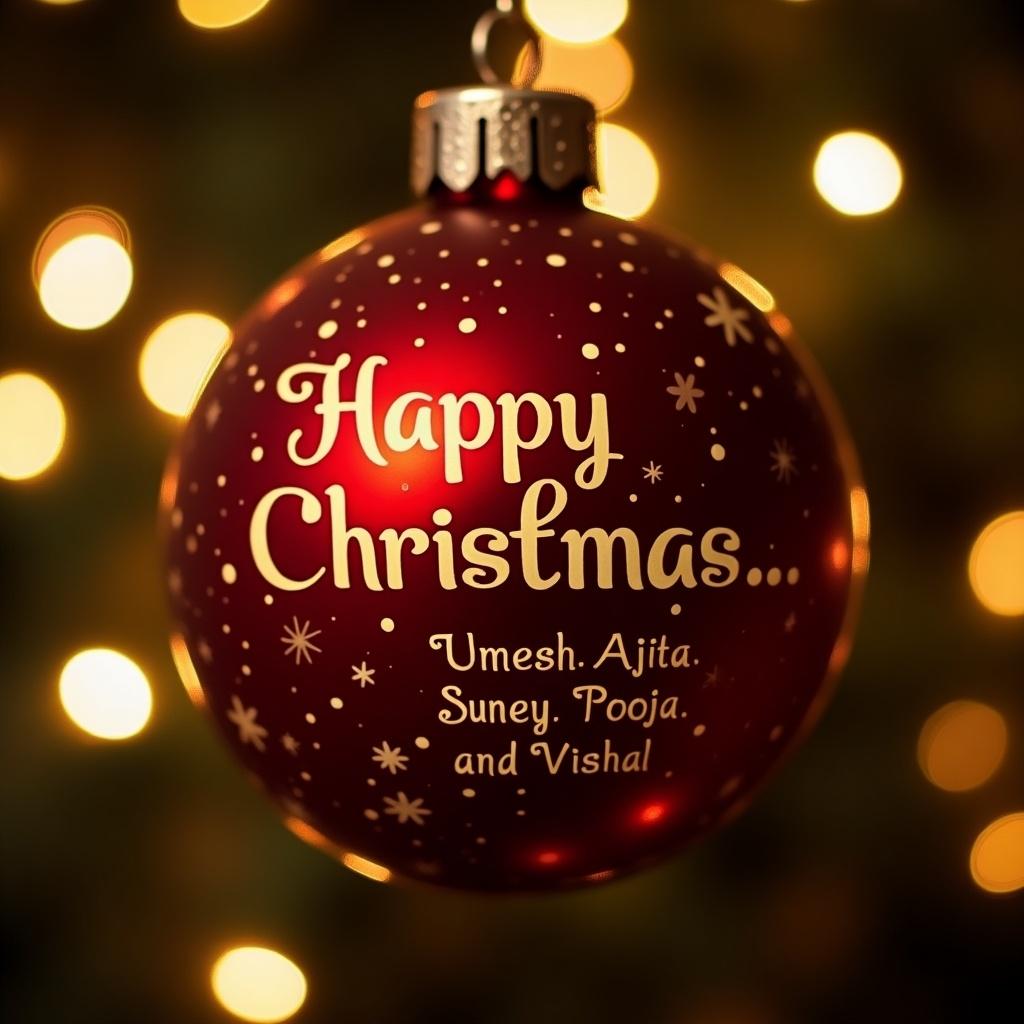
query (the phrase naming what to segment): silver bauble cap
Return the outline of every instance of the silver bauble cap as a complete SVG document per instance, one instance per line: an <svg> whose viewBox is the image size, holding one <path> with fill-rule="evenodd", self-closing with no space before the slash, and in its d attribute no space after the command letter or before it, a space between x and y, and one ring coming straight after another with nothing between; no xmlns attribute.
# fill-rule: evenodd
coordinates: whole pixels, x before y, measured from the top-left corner
<svg viewBox="0 0 1024 1024"><path fill-rule="evenodd" d="M416 100L413 108L411 178L413 192L422 197L436 180L456 193L469 189L480 177L491 181L507 170L522 182L535 177L551 190L597 184L595 139L596 110L588 100L569 93L541 91L499 84L453 88L423 93Z"/></svg>

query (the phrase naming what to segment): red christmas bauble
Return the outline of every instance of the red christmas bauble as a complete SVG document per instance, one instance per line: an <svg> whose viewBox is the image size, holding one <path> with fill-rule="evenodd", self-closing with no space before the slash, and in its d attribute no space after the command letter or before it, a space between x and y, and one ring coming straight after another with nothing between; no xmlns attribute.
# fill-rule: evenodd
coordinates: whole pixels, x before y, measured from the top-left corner
<svg viewBox="0 0 1024 1024"><path fill-rule="evenodd" d="M852 455L827 398L756 282L646 227L615 220L506 176L487 197L450 195L347 234L288 275L244 318L187 423L165 487L177 661L236 757L280 805L295 831L364 870L477 890L546 889L604 880L655 862L736 812L818 713L848 648L851 590L866 564L866 503L853 475Z"/></svg>

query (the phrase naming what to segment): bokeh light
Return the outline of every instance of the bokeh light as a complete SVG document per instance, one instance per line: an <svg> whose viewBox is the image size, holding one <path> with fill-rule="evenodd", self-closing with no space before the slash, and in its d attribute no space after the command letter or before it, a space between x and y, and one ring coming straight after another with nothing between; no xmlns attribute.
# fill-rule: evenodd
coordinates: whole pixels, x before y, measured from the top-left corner
<svg viewBox="0 0 1024 1024"><path fill-rule="evenodd" d="M1017 510L1000 516L991 522L981 531L972 548L968 563L968 572L970 583L977 598L989 611L1002 616L1015 616L1024 614L1024 510Z"/></svg>
<svg viewBox="0 0 1024 1024"><path fill-rule="evenodd" d="M546 35L565 42L581 44L596 42L616 32L627 16L629 7L628 0L526 0L525 13L538 29Z"/></svg>
<svg viewBox="0 0 1024 1024"><path fill-rule="evenodd" d="M596 137L600 190L587 188L583 200L590 209L625 219L640 217L649 210L657 197L660 179L657 161L652 151L640 137L630 130L617 124L599 123Z"/></svg>
<svg viewBox="0 0 1024 1024"><path fill-rule="evenodd" d="M214 964L211 974L211 983L214 994L219 1003L231 1013L242 1020L270 1024L288 1019L300 1009L306 999L307 987L305 976L296 964L280 953L264 947L247 946L234 948L223 954Z"/></svg>
<svg viewBox="0 0 1024 1024"><path fill-rule="evenodd" d="M183 17L193 25L206 29L220 29L232 27L250 19L266 7L271 0L178 0L178 8Z"/></svg>
<svg viewBox="0 0 1024 1024"><path fill-rule="evenodd" d="M125 739L139 733L148 722L152 709L152 692L146 676L135 662L115 650L99 648L84 650L74 655L65 665L60 675L59 690L60 701L69 718L82 730L99 738L113 740Z"/></svg>
<svg viewBox="0 0 1024 1024"><path fill-rule="evenodd" d="M48 316L60 325L77 330L93 330L109 322L124 306L132 287L133 271L127 227L117 213L97 207L79 207L67 211L49 225L37 242L32 270L41 303Z"/></svg>
<svg viewBox="0 0 1024 1024"><path fill-rule="evenodd" d="M153 330L145 342L139 359L139 375L144 392L151 402L163 411L176 416L185 416L219 357L230 341L231 333L227 325L215 316L200 312L189 312L170 317Z"/></svg>
<svg viewBox="0 0 1024 1024"><path fill-rule="evenodd" d="M918 744L918 762L925 777L938 788L952 792L960 792L976 788L992 777L1004 759L1007 745L1007 727L1002 715L991 707L975 701L959 700L945 705L930 716L922 728Z"/></svg>
<svg viewBox="0 0 1024 1024"><path fill-rule="evenodd" d="M592 102L599 113L606 114L620 105L629 94L633 81L633 65L625 46L615 38L608 38L591 45L577 45L564 43L554 39L545 39L543 45L543 59L540 73L533 86L537 89L568 92L584 96ZM525 48L520 55L519 69L525 67L529 48Z"/></svg>
<svg viewBox="0 0 1024 1024"><path fill-rule="evenodd" d="M43 472L53 464L63 447L66 429L66 417L61 399L53 388L38 376L23 371L0 376L0 477L12 480L25 480Z"/></svg>
<svg viewBox="0 0 1024 1024"><path fill-rule="evenodd" d="M841 213L851 216L861 216L879 213L893 205L901 191L903 179L901 165L892 149L876 136L861 131L846 131L829 137L821 146L814 163L813 174L815 186L826 202Z"/></svg>
<svg viewBox="0 0 1024 1024"><path fill-rule="evenodd" d="M970 857L970 870L975 883L981 888L993 893L1008 893L1024 888L1024 812L1015 812L999 818L983 830L974 843Z"/></svg>

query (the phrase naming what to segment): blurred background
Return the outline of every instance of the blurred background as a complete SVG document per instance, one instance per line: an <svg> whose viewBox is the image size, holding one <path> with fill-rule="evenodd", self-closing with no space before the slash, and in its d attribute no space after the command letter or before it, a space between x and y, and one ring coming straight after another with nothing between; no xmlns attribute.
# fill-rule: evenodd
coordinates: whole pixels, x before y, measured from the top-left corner
<svg viewBox="0 0 1024 1024"><path fill-rule="evenodd" d="M860 449L873 511L873 564L859 636L842 687L819 729L742 820L663 868L594 892L545 898L495 899L379 885L344 869L287 833L187 701L168 650L154 512L162 464L197 383L233 321L284 269L345 230L406 204L409 103L419 90L475 80L467 37L486 0L372 3L338 0L0 0L0 578L2 582L0 1015L11 1022L279 1020L401 1022L772 1024L791 1021L974 1021L1021 1013L1024 862L1024 352L1016 272L1024 226L1024 5L990 0L633 0L571 0L533 0L528 10L549 43L543 84L586 91L604 108L605 208L627 216L645 212L748 269L770 287L833 381Z"/></svg>

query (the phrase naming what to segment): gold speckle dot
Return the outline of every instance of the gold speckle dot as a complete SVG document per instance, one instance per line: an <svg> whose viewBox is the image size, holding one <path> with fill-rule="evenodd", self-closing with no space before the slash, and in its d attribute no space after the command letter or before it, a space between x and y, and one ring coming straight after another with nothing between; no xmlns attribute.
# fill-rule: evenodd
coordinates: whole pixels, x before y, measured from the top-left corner
<svg viewBox="0 0 1024 1024"><path fill-rule="evenodd" d="M638 238L631 233L625 232L618 233L618 239L624 243L624 244L632 246L637 246L639 242Z"/></svg>
<svg viewBox="0 0 1024 1024"><path fill-rule="evenodd" d="M432 235L438 233L442 228L441 222L435 220L424 223L419 229L421 234L428 235Z"/></svg>
<svg viewBox="0 0 1024 1024"><path fill-rule="evenodd" d="M251 459L255 462L259 462L263 459L264 453L264 449L260 446L256 445L251 451Z"/></svg>
<svg viewBox="0 0 1024 1024"><path fill-rule="evenodd" d="M274 604L274 599L272 595L268 594L264 596L264 602L267 606Z"/></svg>
<svg viewBox="0 0 1024 1024"><path fill-rule="evenodd" d="M560 268L566 266L567 260L565 256L561 254L554 253L546 255L546 261L549 266Z"/></svg>
<svg viewBox="0 0 1024 1024"><path fill-rule="evenodd" d="M467 798L472 798L476 796L476 791L471 788L467 788L462 790L462 795Z"/></svg>
<svg viewBox="0 0 1024 1024"><path fill-rule="evenodd" d="M415 738L414 743L417 748L423 750L428 749L430 745L429 739L424 736L419 736Z"/></svg>
<svg viewBox="0 0 1024 1024"><path fill-rule="evenodd" d="M581 348L582 355L589 360L594 360L598 358L600 353L599 348L596 344L589 342L583 344Z"/></svg>
<svg viewBox="0 0 1024 1024"><path fill-rule="evenodd" d="M316 723L316 716L311 712L305 714L305 721L311 725Z"/></svg>
<svg viewBox="0 0 1024 1024"><path fill-rule="evenodd" d="M627 273L631 273L635 271L635 265L628 261L622 261L619 265L621 270Z"/></svg>
<svg viewBox="0 0 1024 1024"><path fill-rule="evenodd" d="M782 576L781 569L774 567L769 569L766 575L766 581L769 586L776 586L781 582Z"/></svg>
<svg viewBox="0 0 1024 1024"><path fill-rule="evenodd" d="M224 563L221 570L221 576L225 583L230 584L234 584L237 580L237 569L230 563Z"/></svg>
<svg viewBox="0 0 1024 1024"><path fill-rule="evenodd" d="M763 576L761 568L754 567L749 570L746 577L748 585L753 586L758 586L762 581Z"/></svg>
<svg viewBox="0 0 1024 1024"><path fill-rule="evenodd" d="M394 273L388 276L388 283L394 285L401 281L401 275L398 273Z"/></svg>
<svg viewBox="0 0 1024 1024"><path fill-rule="evenodd" d="M330 706L336 710L340 710L343 706L343 700L338 697L332 697L330 701Z"/></svg>
<svg viewBox="0 0 1024 1024"><path fill-rule="evenodd" d="M320 324L317 333L321 339L326 340L334 336L338 330L338 323L334 320L327 320Z"/></svg>
<svg viewBox="0 0 1024 1024"><path fill-rule="evenodd" d="M620 342L615 344L614 349L619 354L626 352L626 345Z"/></svg>
<svg viewBox="0 0 1024 1024"><path fill-rule="evenodd" d="M377 266L383 269L391 267L395 262L395 256L391 254L384 254L379 257L377 261Z"/></svg>
<svg viewBox="0 0 1024 1024"><path fill-rule="evenodd" d="M418 337L413 341L414 347L421 348L425 345L425 339L422 337Z"/></svg>
<svg viewBox="0 0 1024 1024"><path fill-rule="evenodd" d="M379 819L379 814L376 810L372 809L364 809L364 815L367 819L371 821L375 821Z"/></svg>
<svg viewBox="0 0 1024 1024"><path fill-rule="evenodd" d="M780 725L775 725L769 734L769 740L776 743L783 733L783 727Z"/></svg>
<svg viewBox="0 0 1024 1024"><path fill-rule="evenodd" d="M693 735L697 737L702 736L706 731L706 725L700 724L695 726L693 730Z"/></svg>
<svg viewBox="0 0 1024 1024"><path fill-rule="evenodd" d="M694 363L697 367L702 368L706 366L706 360L701 356L695 356Z"/></svg>
<svg viewBox="0 0 1024 1024"><path fill-rule="evenodd" d="M472 334L477 328L477 321L471 317L465 317L459 321L458 327L460 332L466 334Z"/></svg>
<svg viewBox="0 0 1024 1024"><path fill-rule="evenodd" d="M712 457L715 461L720 461L724 460L726 453L724 446L719 443L717 443L711 446L710 453Z"/></svg>
<svg viewBox="0 0 1024 1024"><path fill-rule="evenodd" d="M489 259L485 257L480 257L476 262L476 266L483 268L489 266Z"/></svg>
<svg viewBox="0 0 1024 1024"><path fill-rule="evenodd" d="M222 474L217 477L216 482L218 487L225 487L227 480L226 475Z"/></svg>
<svg viewBox="0 0 1024 1024"><path fill-rule="evenodd" d="M385 632L389 633L393 631L395 627L395 621L390 617L385 617L380 620L380 628Z"/></svg>
<svg viewBox="0 0 1024 1024"><path fill-rule="evenodd" d="M601 303L595 301L590 303L589 304L589 310L594 313L599 313L602 309Z"/></svg>
<svg viewBox="0 0 1024 1024"><path fill-rule="evenodd" d="M679 615L681 612L681 605L675 602L670 609L670 613L675 616Z"/></svg>
<svg viewBox="0 0 1024 1024"><path fill-rule="evenodd" d="M791 567L787 573L787 581L790 585L794 585L798 582L800 574L798 567Z"/></svg>

